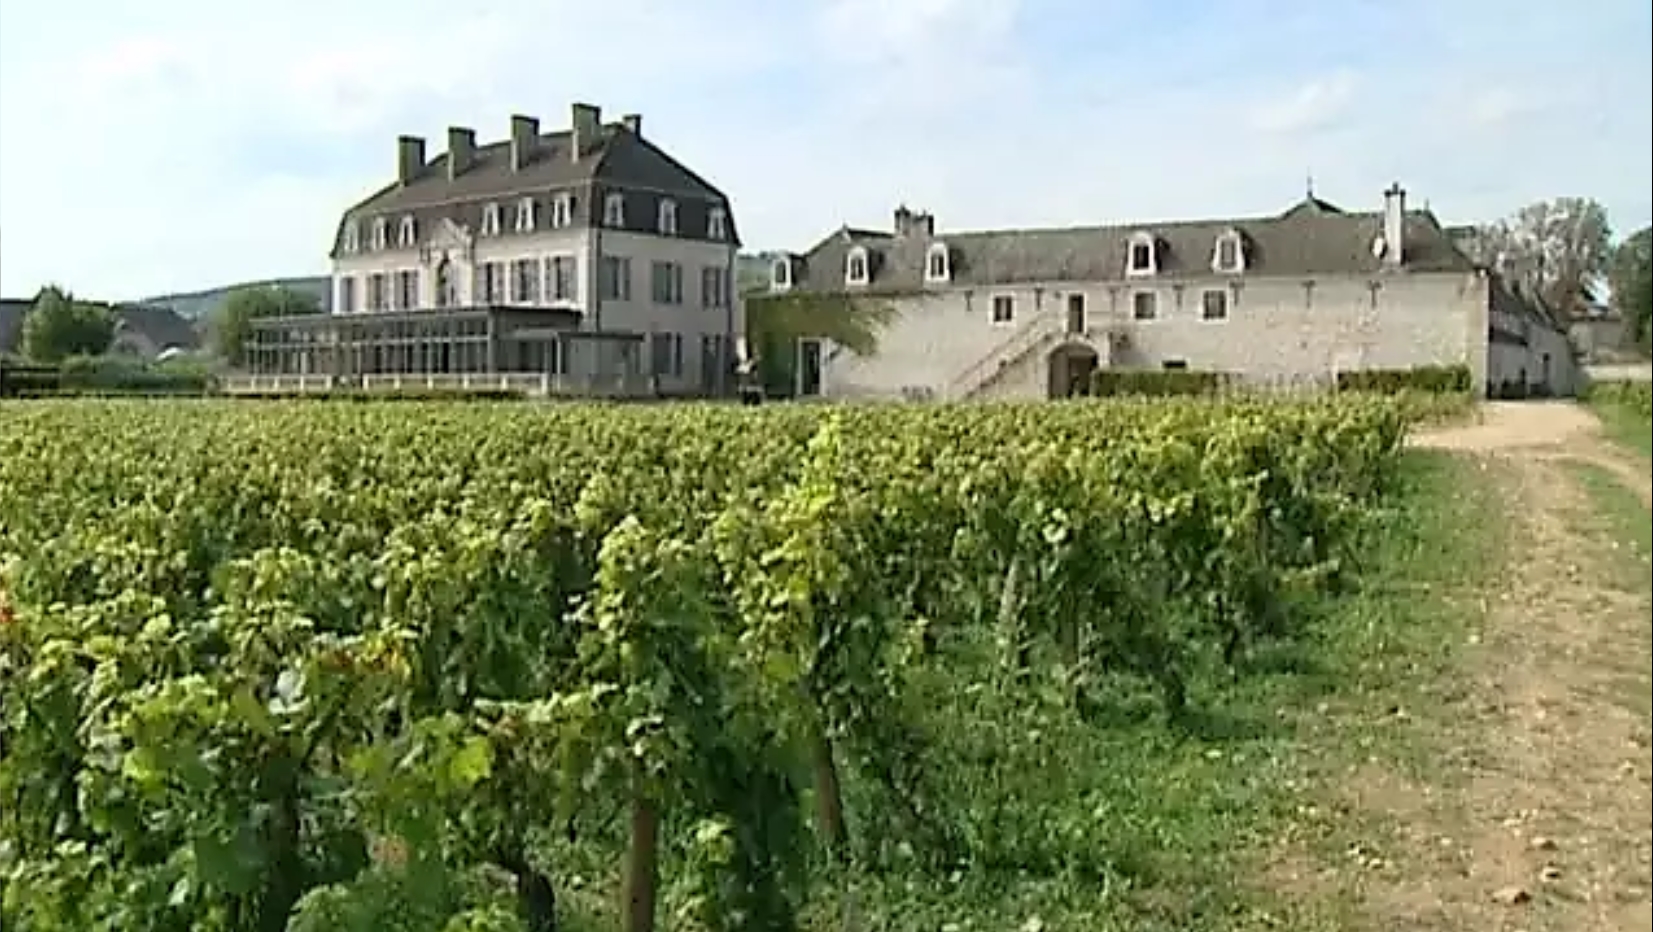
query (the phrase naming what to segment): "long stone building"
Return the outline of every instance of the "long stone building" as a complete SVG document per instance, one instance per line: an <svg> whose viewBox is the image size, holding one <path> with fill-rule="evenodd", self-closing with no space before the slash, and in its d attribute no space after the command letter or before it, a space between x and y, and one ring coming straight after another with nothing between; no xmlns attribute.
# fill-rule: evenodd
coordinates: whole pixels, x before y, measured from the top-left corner
<svg viewBox="0 0 1653 932"><path fill-rule="evenodd" d="M482 383L501 375L573 391L645 391L669 395L715 394L726 388L743 314L732 283L739 237L728 197L644 134L640 115L605 123L597 106L575 103L567 127L547 133L533 117L513 116L506 138L481 144L470 127L449 128L446 151L432 159L422 138L404 135L396 141L396 178L345 211L333 230L331 314L256 322L247 350L248 370L256 376L291 377L319 382Z"/></svg>
<svg viewBox="0 0 1653 932"><path fill-rule="evenodd" d="M782 255L772 263L770 292L831 293L877 303L885 309L875 351L857 354L822 339L801 342L797 369L799 394L846 398L961 399L991 397L1057 397L1073 393L1097 367L1213 370L1266 386L1327 384L1344 370L1465 364L1490 393L1572 392L1577 370L1564 329L1544 308L1495 271L1472 262L1430 210L1408 210L1405 191L1397 184L1384 191L1379 209L1349 212L1310 194L1279 215L1203 221L975 232L938 229L934 216L899 208L888 232L841 227L804 253Z"/></svg>

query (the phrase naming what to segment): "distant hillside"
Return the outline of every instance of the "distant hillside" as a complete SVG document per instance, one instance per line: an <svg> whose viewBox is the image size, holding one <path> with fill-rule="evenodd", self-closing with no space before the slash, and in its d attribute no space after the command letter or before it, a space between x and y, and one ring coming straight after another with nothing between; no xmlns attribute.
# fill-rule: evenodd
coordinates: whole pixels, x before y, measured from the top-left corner
<svg viewBox="0 0 1653 932"><path fill-rule="evenodd" d="M213 289L147 298L135 303L146 305L171 307L179 315L194 320L202 319L210 315L231 292L239 288L251 286L279 286L314 295L324 310L330 310L332 294L331 279L325 276L310 276L241 283Z"/></svg>

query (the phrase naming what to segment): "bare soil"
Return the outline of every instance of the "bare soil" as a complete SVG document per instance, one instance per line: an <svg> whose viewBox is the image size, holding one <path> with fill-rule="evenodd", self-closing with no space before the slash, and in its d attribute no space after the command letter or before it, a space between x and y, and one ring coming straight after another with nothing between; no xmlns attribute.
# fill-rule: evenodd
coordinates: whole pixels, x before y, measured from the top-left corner
<svg viewBox="0 0 1653 932"><path fill-rule="evenodd" d="M1406 774L1401 767L1372 760L1349 776L1339 803L1394 829L1380 865L1340 884L1354 895L1362 923L1376 930L1567 930L1653 930L1653 759L1650 755L1650 612L1647 586L1628 582L1621 558L1567 459L1603 466L1646 504L1650 501L1648 465L1604 442L1593 414L1573 404L1559 403L1488 404L1481 424L1429 431L1413 439L1418 446L1456 451L1481 460L1509 510L1507 562L1479 601L1486 606L1482 629L1472 636L1461 683L1452 685L1453 699L1419 726L1436 730L1448 751Z"/></svg>

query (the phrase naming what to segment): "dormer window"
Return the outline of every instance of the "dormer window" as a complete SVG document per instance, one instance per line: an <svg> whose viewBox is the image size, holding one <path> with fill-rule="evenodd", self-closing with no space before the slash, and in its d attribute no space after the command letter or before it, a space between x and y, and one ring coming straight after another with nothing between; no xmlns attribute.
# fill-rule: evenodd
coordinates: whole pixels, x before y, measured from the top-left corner
<svg viewBox="0 0 1653 932"><path fill-rule="evenodd" d="M388 246L388 220L381 217L374 220L372 230L371 245L374 250L385 250Z"/></svg>
<svg viewBox="0 0 1653 932"><path fill-rule="evenodd" d="M486 236L498 236L501 230L501 209L498 203L489 203L484 206L481 224L481 233Z"/></svg>
<svg viewBox="0 0 1653 932"><path fill-rule="evenodd" d="M535 222L536 202L530 197L524 197L518 203L515 216L515 230L519 233L525 233L532 232L535 228Z"/></svg>
<svg viewBox="0 0 1653 932"><path fill-rule="evenodd" d="M847 254L845 272L845 279L847 285L866 285L870 279L869 254L865 248L857 246L852 248Z"/></svg>
<svg viewBox="0 0 1653 932"><path fill-rule="evenodd" d="M946 245L938 242L930 245L927 251L926 258L925 281L933 283L945 283L951 279L950 253Z"/></svg>
<svg viewBox="0 0 1653 932"><path fill-rule="evenodd" d="M708 227L707 232L708 238L715 240L723 240L727 238L727 214L724 208L717 206L713 206L708 213Z"/></svg>
<svg viewBox="0 0 1653 932"><path fill-rule="evenodd" d="M1228 230L1218 237L1213 249L1212 264L1213 271L1220 273L1235 274L1244 271L1245 265L1244 245L1241 234L1235 230Z"/></svg>
<svg viewBox="0 0 1653 932"><path fill-rule="evenodd" d="M678 231L678 224L677 203L670 199L663 199L658 203L657 214L657 231L663 235L675 235Z"/></svg>
<svg viewBox="0 0 1653 932"><path fill-rule="evenodd" d="M347 253L354 253L358 251L360 246L360 230L358 220L349 220L345 222L342 238L342 250Z"/></svg>
<svg viewBox="0 0 1653 932"><path fill-rule="evenodd" d="M771 288L778 291L790 289L793 284L793 270L790 258L783 257L775 261L772 266L771 281Z"/></svg>
<svg viewBox="0 0 1653 932"><path fill-rule="evenodd" d="M611 227L623 227L625 223L625 205L624 196L620 193L610 193L605 196L603 217L605 225Z"/></svg>
<svg viewBox="0 0 1653 932"><path fill-rule="evenodd" d="M1158 269L1157 243L1152 234L1144 232L1135 234L1129 242L1128 255L1127 274L1136 276L1155 275Z"/></svg>
<svg viewBox="0 0 1653 932"><path fill-rule="evenodd" d="M559 229L571 226L573 221L572 217L574 204L572 194L562 193L555 196L551 202L551 208L550 227Z"/></svg>
<svg viewBox="0 0 1653 932"><path fill-rule="evenodd" d="M416 243L416 225L413 216L405 216L400 220L397 240L399 248L412 248Z"/></svg>

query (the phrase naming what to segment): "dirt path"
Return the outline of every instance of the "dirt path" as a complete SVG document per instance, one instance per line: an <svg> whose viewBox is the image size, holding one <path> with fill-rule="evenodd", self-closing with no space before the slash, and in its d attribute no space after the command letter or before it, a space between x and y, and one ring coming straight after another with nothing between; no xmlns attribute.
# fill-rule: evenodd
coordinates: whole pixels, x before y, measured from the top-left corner
<svg viewBox="0 0 1653 932"><path fill-rule="evenodd" d="M1413 435L1411 445L1516 459L1520 461L1570 459L1594 463L1614 473L1624 485L1636 491L1645 505L1653 502L1653 483L1647 465L1608 444L1603 438L1600 421L1589 410L1569 401L1549 402L1492 402L1483 406L1481 421L1473 425L1431 429Z"/></svg>
<svg viewBox="0 0 1653 932"><path fill-rule="evenodd" d="M1602 441L1594 416L1572 404L1490 404L1483 424L1422 434L1414 443L1482 457L1512 512L1507 566L1483 600L1489 610L1469 652L1468 677L1439 720L1429 722L1453 749L1414 780L1374 763L1347 784L1356 808L1379 816L1397 829L1389 869L1362 878L1357 895L1373 927L1402 930L1567 930L1651 930L1653 762L1650 758L1650 607L1645 584L1626 577L1608 535L1591 530L1593 504L1565 460L1582 460L1610 470L1646 504L1650 498L1647 468Z"/></svg>

